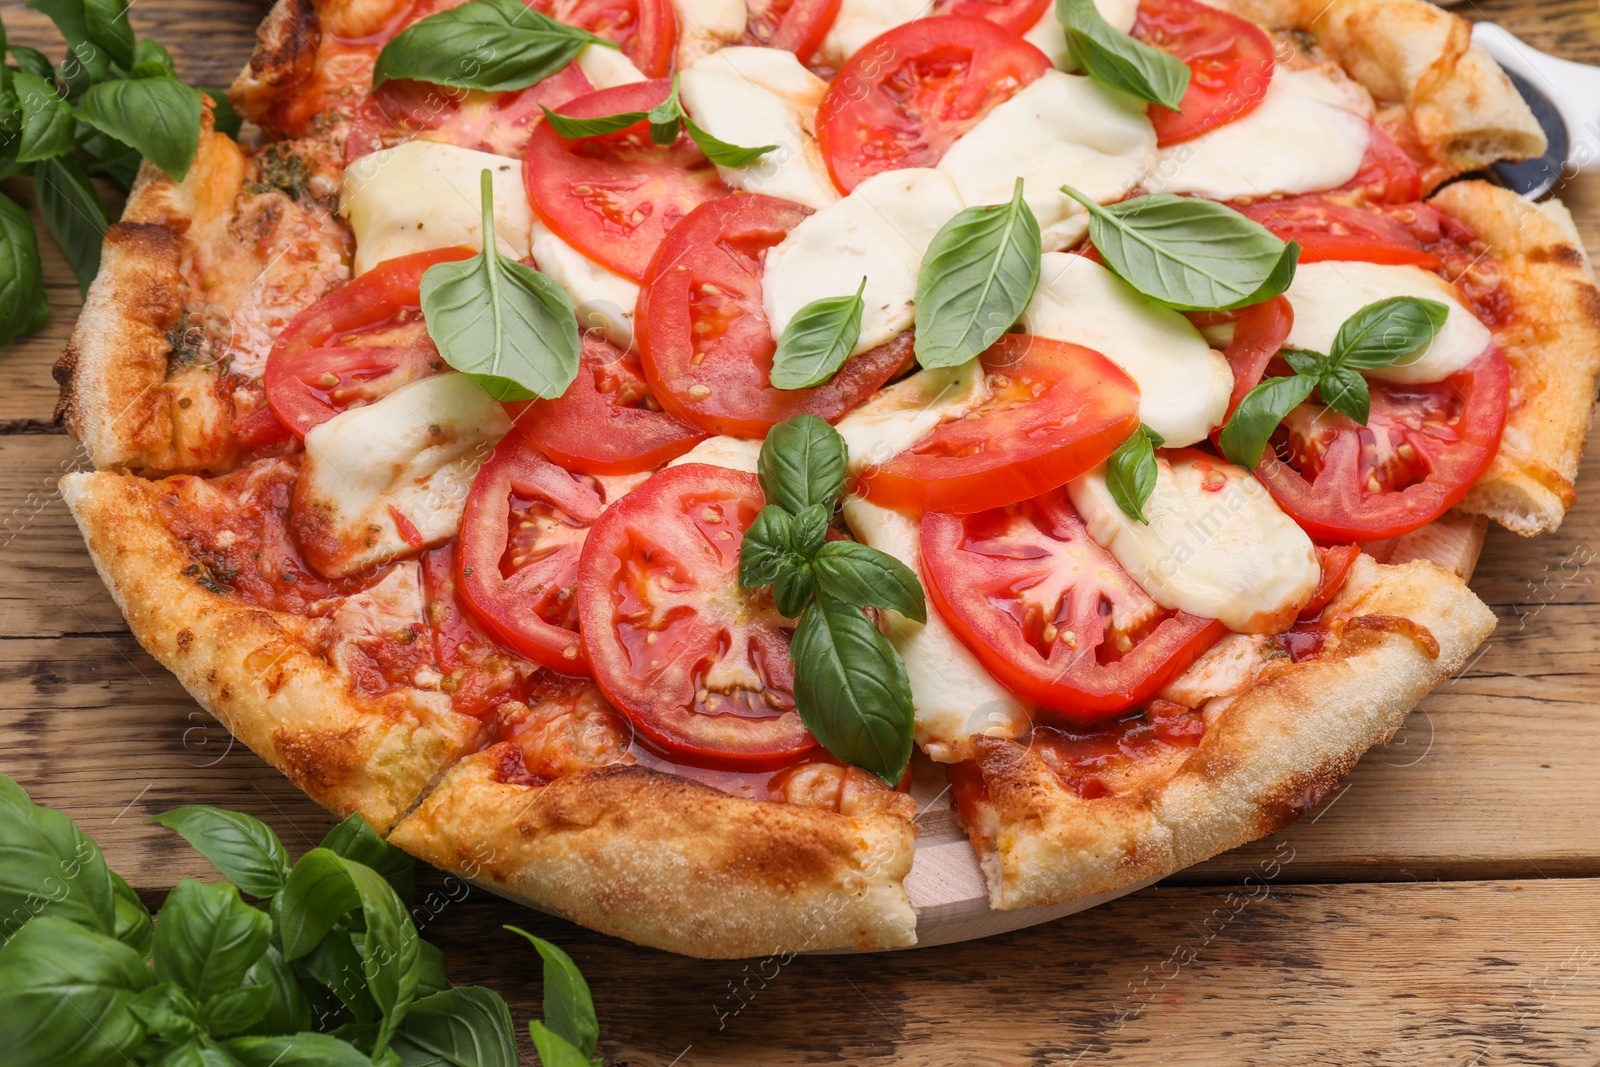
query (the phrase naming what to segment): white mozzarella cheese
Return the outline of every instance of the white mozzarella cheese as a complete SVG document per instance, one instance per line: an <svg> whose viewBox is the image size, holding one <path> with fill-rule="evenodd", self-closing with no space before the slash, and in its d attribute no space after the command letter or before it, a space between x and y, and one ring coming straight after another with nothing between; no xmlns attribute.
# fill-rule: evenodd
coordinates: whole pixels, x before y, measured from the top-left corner
<svg viewBox="0 0 1600 1067"><path fill-rule="evenodd" d="M600 329L608 340L625 350L633 345L633 325L639 292L637 283L598 263L567 243L535 216L530 223L530 252L539 270L560 285L573 300L580 329Z"/></svg>
<svg viewBox="0 0 1600 1067"><path fill-rule="evenodd" d="M814 60L821 65L837 69L866 44L888 30L931 13L932 3L927 0L842 0L837 14ZM892 58L887 47L880 60L886 62Z"/></svg>
<svg viewBox="0 0 1600 1067"><path fill-rule="evenodd" d="M828 84L804 68L791 52L781 49L735 46L706 56L680 76L680 95L683 106L696 123L717 139L747 148L775 144L779 147L744 167L716 167L725 183L737 189L788 199L813 208L823 208L839 199L810 126Z"/></svg>
<svg viewBox="0 0 1600 1067"><path fill-rule="evenodd" d="M839 420L835 427L847 444L849 470L854 474L883 463L927 436L941 423L959 418L982 403L989 395L985 373L978 359L956 367L923 370L883 389Z"/></svg>
<svg viewBox="0 0 1600 1067"><path fill-rule="evenodd" d="M821 298L851 295L865 276L864 308L860 336L853 352L859 353L887 342L912 325L918 271L923 257L935 233L965 205L954 183L943 171L927 168L907 168L880 173L861 183L850 195L802 220L782 241L768 252L763 273L763 304L775 340L802 306Z"/></svg>
<svg viewBox="0 0 1600 1067"><path fill-rule="evenodd" d="M882 627L905 663L913 699L917 743L936 761L949 762L970 756L970 739L984 735L1014 738L1026 735L1030 725L1027 705L998 682L947 626L930 604L927 624L918 624L892 611L882 612ZM919 517L913 514L879 507L851 494L843 503L843 516L858 540L890 555L922 575L922 561Z"/></svg>
<svg viewBox="0 0 1600 1067"><path fill-rule="evenodd" d="M679 31L676 49L676 69L683 70L691 66L700 58L738 40L744 34L748 13L744 0L671 0L678 19Z"/></svg>
<svg viewBox="0 0 1600 1067"><path fill-rule="evenodd" d="M1056 13L1055 4L1050 3L1037 22L1024 34L1024 38L1045 53L1057 68L1070 71L1075 69L1067 54L1065 32ZM1095 6L1103 18L1115 28L1124 33L1131 31L1137 16L1138 0L1095 0Z"/></svg>
<svg viewBox="0 0 1600 1067"><path fill-rule="evenodd" d="M1272 633L1288 628L1320 582L1320 567L1311 539L1279 508L1263 485L1244 469L1195 451L1172 456L1157 454L1157 483L1144 509L1148 525L1126 515L1113 499L1101 468L1069 483L1068 491L1093 540L1107 550L1152 599L1164 607L1219 620L1237 633Z"/></svg>
<svg viewBox="0 0 1600 1067"><path fill-rule="evenodd" d="M1370 139L1371 102L1354 83L1337 82L1315 70L1291 71L1277 71L1261 104L1249 114L1194 139L1165 148L1143 183L1150 192L1191 193L1219 200L1328 190L1346 184L1358 173Z"/></svg>
<svg viewBox="0 0 1600 1067"><path fill-rule="evenodd" d="M968 205L988 205L1008 202L1017 177L1024 179L1024 197L1040 223L1045 251L1059 250L1079 243L1088 231L1087 211L1059 188L1068 183L1103 204L1121 199L1140 182L1157 155L1155 134L1142 102L1103 87L1086 77L1049 70L994 109L950 146L938 164L953 180Z"/></svg>
<svg viewBox="0 0 1600 1067"><path fill-rule="evenodd" d="M588 45L579 51L575 60L580 70L596 90L645 81L646 77L620 49L596 45Z"/></svg>
<svg viewBox="0 0 1600 1067"><path fill-rule="evenodd" d="M1223 421L1234 380L1227 362L1182 315L1143 296L1104 267L1081 255L1057 252L1043 255L1040 281L1021 321L1026 333L1082 345L1100 352L1125 370L1140 387L1140 418L1174 447L1198 442Z"/></svg>
<svg viewBox="0 0 1600 1067"><path fill-rule="evenodd" d="M669 462L667 467L695 463L707 464L755 474L762 441L728 436L715 436L700 442L689 451Z"/></svg>
<svg viewBox="0 0 1600 1067"><path fill-rule="evenodd" d="M389 559L418 553L399 533L391 508L403 514L430 547L456 536L466 497L479 466L511 425L503 409L467 374L448 373L409 383L370 405L348 409L311 430L305 437L306 456L293 504L298 512L314 511L318 524L342 546L338 560L323 570L332 576L349 574Z"/></svg>
<svg viewBox="0 0 1600 1067"><path fill-rule="evenodd" d="M487 168L493 175L494 211L496 246L504 254L518 260L528 255L528 235L531 213L518 160L437 142L416 140L360 157L343 172L340 212L350 221L357 245L352 269L357 276L392 257L456 245L482 248L480 173Z"/></svg>
<svg viewBox="0 0 1600 1067"><path fill-rule="evenodd" d="M1491 331L1459 301L1453 287L1442 278L1417 266L1376 264L1361 262L1321 262L1300 266L1286 295L1294 310L1294 321L1285 345L1328 354L1341 324L1360 308L1386 298L1404 296L1423 298L1442 302L1449 308L1445 323L1428 345L1398 364L1361 372L1368 377L1411 384L1439 381L1462 369L1485 351L1493 341Z"/></svg>

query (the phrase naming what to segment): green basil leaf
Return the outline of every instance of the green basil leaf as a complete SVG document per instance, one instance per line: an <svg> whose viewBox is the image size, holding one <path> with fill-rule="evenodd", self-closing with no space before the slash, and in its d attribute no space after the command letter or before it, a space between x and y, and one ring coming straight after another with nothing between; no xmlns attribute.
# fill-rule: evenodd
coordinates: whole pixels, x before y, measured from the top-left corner
<svg viewBox="0 0 1600 1067"><path fill-rule="evenodd" d="M239 986L246 971L263 955L270 938L273 923L267 914L242 902L236 887L227 883L202 883L185 878L169 894L158 915L154 941L155 974L158 980L174 982L201 999Z"/></svg>
<svg viewBox="0 0 1600 1067"><path fill-rule="evenodd" d="M650 136L653 143L662 146L671 145L680 135L684 116L679 99L679 85L676 75L672 79L669 95L665 100L651 108L645 115L650 127Z"/></svg>
<svg viewBox="0 0 1600 1067"><path fill-rule="evenodd" d="M144 960L129 947L68 920L48 915L31 920L0 949L0 1045L8 1062L20 1064L119 1064L133 1061L133 1054L144 1039L145 1029L129 1008L135 997L152 983Z"/></svg>
<svg viewBox="0 0 1600 1067"><path fill-rule="evenodd" d="M133 64L129 70L129 78L151 77L176 77L175 67L170 52L158 42L148 39L136 42Z"/></svg>
<svg viewBox="0 0 1600 1067"><path fill-rule="evenodd" d="M685 115L683 119L683 124L690 137L705 156L713 163L720 166L739 168L748 166L770 152L775 151L781 146L774 144L747 148L725 142L715 137L697 125Z"/></svg>
<svg viewBox="0 0 1600 1067"><path fill-rule="evenodd" d="M449 87L498 93L526 89L564 68L588 44L617 49L617 44L552 18L518 0L471 0L465 4L428 16L404 29L384 46L373 69L373 89L392 78L411 79Z"/></svg>
<svg viewBox="0 0 1600 1067"><path fill-rule="evenodd" d="M1085 74L1097 82L1147 101L1173 109L1179 109L1190 80L1190 71L1187 65L1171 54L1149 46L1118 30L1103 18L1091 0L1056 0L1056 14L1065 31L1068 58Z"/></svg>
<svg viewBox="0 0 1600 1067"><path fill-rule="evenodd" d="M864 305L862 296L866 282L864 276L855 293L849 296L827 297L811 301L802 307L785 327L778 342L770 375L771 384L782 391L816 387L830 379L849 357L859 338Z"/></svg>
<svg viewBox="0 0 1600 1067"><path fill-rule="evenodd" d="M142 958L147 958L152 950L154 933L151 917L146 907L131 886L115 871L108 871L113 890L114 918L113 937L138 952Z"/></svg>
<svg viewBox="0 0 1600 1067"><path fill-rule="evenodd" d="M41 216L71 267L78 282L81 294L85 294L99 271L103 241L110 220L105 205L90 179L82 161L74 155L41 160L34 168L35 187Z"/></svg>
<svg viewBox="0 0 1600 1067"><path fill-rule="evenodd" d="M48 304L43 286L43 276L38 244L32 221L26 210L9 198L0 193L0 348L7 346L19 335L39 327ZM5 882L5 874L0 870L0 886Z"/></svg>
<svg viewBox="0 0 1600 1067"><path fill-rule="evenodd" d="M834 541L824 544L812 563L819 587L833 599L860 608L871 607L893 610L919 623L927 623L925 594L916 573L892 556L866 545L852 541Z"/></svg>
<svg viewBox="0 0 1600 1067"><path fill-rule="evenodd" d="M550 1029L537 1020L529 1020L529 1033L536 1050L541 1067L593 1067L592 1060L559 1034Z"/></svg>
<svg viewBox="0 0 1600 1067"><path fill-rule="evenodd" d="M19 70L47 80L52 80L54 76L53 66L43 53L31 47L19 45L6 45L5 51L15 63Z"/></svg>
<svg viewBox="0 0 1600 1067"><path fill-rule="evenodd" d="M1061 189L1088 209L1090 239L1112 270L1140 292L1179 310L1221 310L1258 303L1287 289L1298 257L1298 245L1285 243L1266 228L1227 207L1211 201L1168 194L1148 195L1104 206L1068 185Z"/></svg>
<svg viewBox="0 0 1600 1067"><path fill-rule="evenodd" d="M284 1036L234 1038L222 1044L222 1049L243 1067L372 1067L372 1060L349 1044L327 1035L307 1032Z"/></svg>
<svg viewBox="0 0 1600 1067"><path fill-rule="evenodd" d="M507 930L518 934L533 944L542 959L544 989L542 1007L545 1024L557 1035L576 1049L585 1060L593 1056L598 1043L599 1030L589 987L573 960L556 945L514 926L505 926Z"/></svg>
<svg viewBox="0 0 1600 1067"><path fill-rule="evenodd" d="M1279 353L1297 374L1320 378L1332 365L1328 357L1308 350L1294 349L1284 349Z"/></svg>
<svg viewBox="0 0 1600 1067"><path fill-rule="evenodd" d="M1370 393L1366 381L1359 372L1347 367L1334 367L1318 380L1318 388L1322 401L1327 407L1344 415L1361 425L1366 425L1370 414Z"/></svg>
<svg viewBox="0 0 1600 1067"><path fill-rule="evenodd" d="M791 529L794 522L789 513L778 505L770 504L765 506L745 532L740 550L739 567L739 583L741 587L753 589L772 584L783 569L791 565L792 549Z"/></svg>
<svg viewBox="0 0 1600 1067"><path fill-rule="evenodd" d="M1231 462L1252 471L1259 462L1272 434L1288 413L1305 401L1315 389L1317 380L1312 376L1297 375L1293 377L1266 379L1247 393L1219 435L1218 444L1224 454Z"/></svg>
<svg viewBox="0 0 1600 1067"><path fill-rule="evenodd" d="M24 72L14 74L14 84L22 110L23 119L16 156L17 162L33 162L72 152L76 148L75 125L71 105L58 94L53 81Z"/></svg>
<svg viewBox="0 0 1600 1067"><path fill-rule="evenodd" d="M151 160L173 179L180 181L186 176L198 149L201 112L200 93L172 77L149 77L105 82L91 86L78 104L78 117L92 127L134 148Z"/></svg>
<svg viewBox="0 0 1600 1067"><path fill-rule="evenodd" d="M497 401L560 397L576 378L581 343L574 308L568 293L543 274L499 253L495 245L491 171L484 169L481 178L483 248L478 257L436 264L425 271L421 283L421 304L428 332L446 362L459 371L469 374Z"/></svg>
<svg viewBox="0 0 1600 1067"><path fill-rule="evenodd" d="M63 80L81 84L104 78L110 73L112 55L92 39L85 0L28 0L27 6L46 15L54 24L68 46L68 56L61 67L72 76ZM133 48L130 42L127 52L128 63L123 66L131 65Z"/></svg>
<svg viewBox="0 0 1600 1067"><path fill-rule="evenodd" d="M237 1061L221 1050L203 1042L203 1039L198 1038L182 1045L169 1047L154 1059L149 1061L148 1067L238 1067Z"/></svg>
<svg viewBox="0 0 1600 1067"><path fill-rule="evenodd" d="M125 193L130 190L138 175L142 159L137 150L103 134L96 132L84 141L83 147L91 157L88 168L90 174L109 178Z"/></svg>
<svg viewBox="0 0 1600 1067"><path fill-rule="evenodd" d="M106 51L112 63L127 70L136 63L138 52L134 32L129 21L130 0L84 0L84 8L90 39Z"/></svg>
<svg viewBox="0 0 1600 1067"><path fill-rule="evenodd" d="M255 1033L265 1035L290 1034L309 1029L312 1025L312 1011L299 978L285 960L277 946L270 945L266 951L244 975L243 984L265 986L272 992L271 1000L267 1010L251 1027Z"/></svg>
<svg viewBox="0 0 1600 1067"><path fill-rule="evenodd" d="M419 943L420 957L420 969L418 985L418 997L429 995L452 987L447 974L446 960L442 951L436 945L422 939Z"/></svg>
<svg viewBox="0 0 1600 1067"><path fill-rule="evenodd" d="M1041 268L1042 237L1037 220L1023 198L1023 180L1018 178L1011 201L1004 205L966 208L938 230L922 260L916 288L914 349L922 367L944 367L964 364L991 346L1019 319L1035 291Z"/></svg>
<svg viewBox="0 0 1600 1067"><path fill-rule="evenodd" d="M244 813L207 806L189 805L151 817L148 821L174 831L193 847L240 890L255 897L267 898L282 889L290 871L287 853L276 834L262 822Z"/></svg>
<svg viewBox="0 0 1600 1067"><path fill-rule="evenodd" d="M914 717L909 683L902 660L889 642L859 608L818 597L804 612L795 631L789 652L795 668L794 698L803 723L828 751L844 762L868 770L893 788L903 776L911 755Z"/></svg>
<svg viewBox="0 0 1600 1067"><path fill-rule="evenodd" d="M793 554L788 559L784 568L779 571L772 584L775 605L780 613L788 618L799 618L813 598L815 591L815 576L812 566L802 557Z"/></svg>
<svg viewBox="0 0 1600 1067"><path fill-rule="evenodd" d="M0 814L0 940L11 937L37 916L52 916L106 935L113 935L118 929L115 883L96 844L61 811L33 805L24 790L2 775L7 810Z"/></svg>
<svg viewBox="0 0 1600 1067"><path fill-rule="evenodd" d="M201 1035L203 1031L198 1019L199 1009L192 997L177 984L164 982L141 991L130 1003L130 1009L147 1027L164 1040L174 1042L184 1042Z"/></svg>
<svg viewBox="0 0 1600 1067"><path fill-rule="evenodd" d="M375 1023L382 1013L365 980L362 950L358 939L342 924L333 928L309 953L295 961L295 965L307 976L333 995L355 1021L362 1023Z"/></svg>
<svg viewBox="0 0 1600 1067"><path fill-rule="evenodd" d="M199 91L213 103L213 129L236 139L242 126L242 118L233 107L226 89L203 87Z"/></svg>
<svg viewBox="0 0 1600 1067"><path fill-rule="evenodd" d="M541 104L541 109L546 119L557 134L566 139L579 139L597 136L602 136L621 131L647 119L647 112L629 112L591 118L572 118L555 112Z"/></svg>
<svg viewBox="0 0 1600 1067"><path fill-rule="evenodd" d="M1105 475L1109 492L1123 512L1143 524L1149 523L1142 509L1156 486L1157 472L1154 449L1164 442L1158 433L1142 425L1107 459Z"/></svg>
<svg viewBox="0 0 1600 1067"><path fill-rule="evenodd" d="M1445 323L1450 309L1442 302L1412 297L1393 297L1365 305L1342 323L1336 335L1330 355L1336 364L1357 370L1382 368L1402 362L1425 349Z"/></svg>
<svg viewBox="0 0 1600 1067"><path fill-rule="evenodd" d="M795 553L807 560L814 558L825 542L833 510L831 502L819 503L807 506L795 514L790 536Z"/></svg>
<svg viewBox="0 0 1600 1067"><path fill-rule="evenodd" d="M428 1061L460 1067L517 1067L519 1062L512 1019L505 1001L496 993L484 987L459 987L445 990L414 1001L396 1036L395 1048L407 1059L404 1044L433 1057Z"/></svg>
<svg viewBox="0 0 1600 1067"><path fill-rule="evenodd" d="M215 1036L236 1034L253 1026L266 1016L276 1000L274 989L266 985L244 985L238 988L221 993L209 998L201 1008L201 1017L210 1033Z"/></svg>
<svg viewBox="0 0 1600 1067"><path fill-rule="evenodd" d="M758 474L766 499L794 513L814 504L832 505L843 491L846 479L847 450L843 437L822 419L810 414L802 414L778 424L769 432L759 452Z"/></svg>
<svg viewBox="0 0 1600 1067"><path fill-rule="evenodd" d="M410 855L383 840L359 813L354 813L328 832L320 844L343 857L365 865L383 876L404 902L409 906L415 894L414 860Z"/></svg>

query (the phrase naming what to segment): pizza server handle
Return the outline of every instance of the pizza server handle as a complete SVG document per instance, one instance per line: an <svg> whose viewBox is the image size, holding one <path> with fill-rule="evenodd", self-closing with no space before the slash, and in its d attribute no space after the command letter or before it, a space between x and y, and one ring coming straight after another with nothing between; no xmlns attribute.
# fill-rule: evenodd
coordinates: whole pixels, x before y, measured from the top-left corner
<svg viewBox="0 0 1600 1067"><path fill-rule="evenodd" d="M1532 195L1538 195L1553 185L1563 167L1567 173L1600 169L1600 67L1564 60L1534 49L1501 27L1488 21L1474 24L1471 38L1505 70L1543 125L1551 144L1544 160L1496 166L1526 170L1544 162L1554 171L1547 186Z"/></svg>

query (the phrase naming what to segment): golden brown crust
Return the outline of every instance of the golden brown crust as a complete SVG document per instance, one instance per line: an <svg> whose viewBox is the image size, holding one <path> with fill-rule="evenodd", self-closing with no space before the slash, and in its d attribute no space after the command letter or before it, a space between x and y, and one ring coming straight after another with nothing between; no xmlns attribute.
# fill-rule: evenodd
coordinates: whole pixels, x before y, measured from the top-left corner
<svg viewBox="0 0 1600 1067"><path fill-rule="evenodd" d="M1600 367L1600 294L1576 233L1563 223L1564 208L1541 209L1513 193L1479 180L1448 185L1430 202L1474 230L1500 265L1501 278L1513 301L1513 320L1495 332L1511 370L1510 407L1498 455L1461 505L1463 510L1488 516L1524 536L1555 530L1576 499L1574 481L1590 425Z"/></svg>
<svg viewBox="0 0 1600 1067"><path fill-rule="evenodd" d="M916 918L901 884L912 863L914 835L909 798L881 813L847 816L800 806L740 799L695 782L635 766L619 765L562 777L547 785L506 784L496 772L507 746L502 744L457 764L417 811L396 827L389 840L412 854L504 895L631 941L696 957L729 958L843 948L873 949L915 944Z"/></svg>
<svg viewBox="0 0 1600 1067"><path fill-rule="evenodd" d="M142 646L181 681L194 698L249 747L280 770L319 803L341 815L358 811L382 832L397 821L444 769L475 747L479 722L452 711L444 694L402 689L377 698L359 694L326 656L328 622L247 606L205 589L181 572L192 562L162 521L158 504L161 485L134 476L97 472L70 474L61 481L62 494L82 530L96 566Z"/></svg>
<svg viewBox="0 0 1600 1067"><path fill-rule="evenodd" d="M1116 796L1087 801L1068 791L1040 757L1017 742L991 738L980 740L978 766L986 793L966 826L988 877L993 907L1009 908L1056 903L1139 884L1181 869L1289 824L1318 802L1347 774L1367 749L1391 736L1409 711L1428 691L1460 669L1494 626L1494 615L1454 576L1425 561L1384 567L1363 555L1330 612L1347 620L1340 637L1315 658L1265 673L1251 690L1207 708L1207 733L1187 757L1158 776Z"/></svg>
<svg viewBox="0 0 1600 1067"><path fill-rule="evenodd" d="M313 75L321 39L321 25L312 0L277 0L257 30L256 48L230 90L230 100L241 115L259 123L273 103L286 98Z"/></svg>

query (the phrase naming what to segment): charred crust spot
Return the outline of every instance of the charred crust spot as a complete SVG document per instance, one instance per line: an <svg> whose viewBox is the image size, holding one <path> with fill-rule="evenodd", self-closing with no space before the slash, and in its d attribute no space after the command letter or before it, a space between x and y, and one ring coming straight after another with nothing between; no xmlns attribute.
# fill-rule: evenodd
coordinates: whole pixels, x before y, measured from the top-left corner
<svg viewBox="0 0 1600 1067"><path fill-rule="evenodd" d="M1582 268L1584 264L1584 257L1577 248L1570 244L1562 243L1541 246L1528 251L1525 256L1530 263L1541 264L1553 264L1570 268Z"/></svg>
<svg viewBox="0 0 1600 1067"><path fill-rule="evenodd" d="M68 418L73 406L73 385L79 358L79 354L75 341L69 340L62 353L52 367L52 376L59 388L58 398L53 414L53 419L56 424L61 424Z"/></svg>
<svg viewBox="0 0 1600 1067"><path fill-rule="evenodd" d="M279 731L273 735L273 748L284 771L290 778L307 790L329 790L345 783L353 776L359 757L361 730L358 726L337 732L299 732Z"/></svg>
<svg viewBox="0 0 1600 1067"><path fill-rule="evenodd" d="M1343 639L1348 640L1358 633L1365 632L1380 634L1396 634L1410 639L1419 646L1430 659L1437 659L1440 653L1438 641L1426 627L1404 617L1384 614L1371 614L1357 616L1343 621L1339 628Z"/></svg>
<svg viewBox="0 0 1600 1067"><path fill-rule="evenodd" d="M276 88L296 80L304 68L308 69L314 61L321 37L319 20L311 0L279 0L258 30L256 48L249 62L250 75L262 84Z"/></svg>
<svg viewBox="0 0 1600 1067"><path fill-rule="evenodd" d="M181 651L187 651L190 647L194 639L193 631L187 628L181 628L175 636L176 646Z"/></svg>
<svg viewBox="0 0 1600 1067"><path fill-rule="evenodd" d="M1257 836L1276 831L1292 824L1323 801L1349 774L1359 756L1355 754L1330 759L1313 771L1286 779L1268 796L1262 801Z"/></svg>

